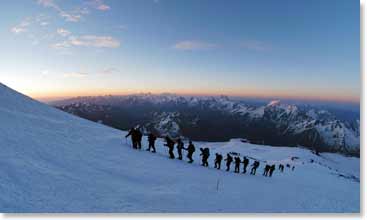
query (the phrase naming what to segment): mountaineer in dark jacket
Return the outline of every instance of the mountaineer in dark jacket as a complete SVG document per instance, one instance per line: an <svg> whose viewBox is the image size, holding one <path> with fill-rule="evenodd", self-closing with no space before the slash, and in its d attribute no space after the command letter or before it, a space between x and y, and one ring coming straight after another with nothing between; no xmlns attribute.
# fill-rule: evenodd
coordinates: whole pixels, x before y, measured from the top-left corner
<svg viewBox="0 0 367 220"><path fill-rule="evenodd" d="M152 152L155 153L156 151L155 146L155 142L157 138L153 133L150 133L148 136L148 141L149 145L147 151L150 151L152 148Z"/></svg>
<svg viewBox="0 0 367 220"><path fill-rule="evenodd" d="M141 144L143 135L142 132L141 133L140 129L136 129L137 134L136 132L137 138L137 148L140 149L142 148L142 142Z"/></svg>
<svg viewBox="0 0 367 220"><path fill-rule="evenodd" d="M177 144L176 148L177 146L178 159L181 160L182 160L182 149L184 149L184 144L180 138L177 140Z"/></svg>
<svg viewBox="0 0 367 220"><path fill-rule="evenodd" d="M254 175L256 174L256 170L259 166L260 165L259 161L254 161L254 163L252 165L251 174Z"/></svg>
<svg viewBox="0 0 367 220"><path fill-rule="evenodd" d="M132 146L135 149L137 149L138 144L140 136L139 133L141 134L140 131L139 131L135 128L134 127L130 129L128 134L124 137L126 138L130 136L131 136Z"/></svg>
<svg viewBox="0 0 367 220"><path fill-rule="evenodd" d="M175 142L170 138L168 137L170 136L166 136L166 144L163 146L167 146L169 150L169 155L170 159L174 159L175 157L173 152L174 148L174 146Z"/></svg>
<svg viewBox="0 0 367 220"><path fill-rule="evenodd" d="M215 169L216 168L219 170L221 167L221 162L223 158L224 157L220 154L218 153L214 154L216 155L216 157L214 161L215 165Z"/></svg>
<svg viewBox="0 0 367 220"><path fill-rule="evenodd" d="M226 171L229 171L230 170L230 166L233 160L232 156L229 155L231 154L227 154L227 158L225 159L227 168Z"/></svg>
<svg viewBox="0 0 367 220"><path fill-rule="evenodd" d="M238 173L240 172L240 167L241 161L240 157L235 157L235 171L233 172Z"/></svg>
<svg viewBox="0 0 367 220"><path fill-rule="evenodd" d="M187 158L190 160L187 162L191 163L195 160L192 159L193 154L195 151L195 147L192 142L193 141L189 141L189 144L187 148L183 148L186 150L187 150L188 154L187 152Z"/></svg>
<svg viewBox="0 0 367 220"><path fill-rule="evenodd" d="M246 173L248 171L246 170L249 163L249 159L245 157L243 159L243 163L242 161L243 165L243 173Z"/></svg>
<svg viewBox="0 0 367 220"><path fill-rule="evenodd" d="M275 169L275 165L271 165L273 166L270 166L269 171L269 177L272 177L272 175Z"/></svg>
<svg viewBox="0 0 367 220"><path fill-rule="evenodd" d="M264 169L263 176L268 176L269 171L271 166L270 165L266 165Z"/></svg>
<svg viewBox="0 0 367 220"><path fill-rule="evenodd" d="M201 153L200 156L202 156L202 166L208 167L209 166L208 161L208 159L210 155L209 148L200 148Z"/></svg>

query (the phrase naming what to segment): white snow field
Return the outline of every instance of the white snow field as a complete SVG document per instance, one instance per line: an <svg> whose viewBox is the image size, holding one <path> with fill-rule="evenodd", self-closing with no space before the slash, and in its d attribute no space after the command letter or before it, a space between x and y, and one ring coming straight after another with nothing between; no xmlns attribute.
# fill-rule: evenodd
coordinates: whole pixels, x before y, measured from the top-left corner
<svg viewBox="0 0 367 220"><path fill-rule="evenodd" d="M227 143L196 143L195 162L191 165L184 161L169 159L162 141L158 140L157 147L158 153L154 154L144 150L140 151L132 149L123 137L126 133L70 115L26 97L0 84L0 212L10 213L69 212L75 213L144 212L190 213L194 212L257 213L279 212L304 213L315 212L330 213L339 212L356 213L360 212L360 187L359 178L360 162L359 158L347 157L336 154L323 154L319 157L304 149L298 148L259 146L233 140ZM215 151L224 153L233 151L262 160L266 160L271 164L288 163L296 166L294 171L286 167L284 173L275 170L272 178L261 176L265 162L262 162L256 176L233 173L233 164L231 172L224 171L224 161L220 172L212 167ZM199 148L207 146L211 148L210 168L200 167ZM144 149L148 145L144 136ZM291 160L292 156L300 159ZM315 162L309 163L312 158Z"/></svg>

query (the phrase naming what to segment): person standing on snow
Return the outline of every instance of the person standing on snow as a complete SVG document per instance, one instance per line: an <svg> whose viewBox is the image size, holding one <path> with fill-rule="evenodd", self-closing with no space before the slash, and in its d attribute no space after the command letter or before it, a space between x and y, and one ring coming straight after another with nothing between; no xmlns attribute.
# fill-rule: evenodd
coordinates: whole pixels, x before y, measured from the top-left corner
<svg viewBox="0 0 367 220"><path fill-rule="evenodd" d="M202 156L202 166L208 167L209 166L208 161L208 159L210 155L209 148L204 148L206 149L200 148L201 152L200 156Z"/></svg>
<svg viewBox="0 0 367 220"><path fill-rule="evenodd" d="M246 170L249 163L249 159L245 157L243 157L243 163L242 161L243 165L243 173L244 173L248 172Z"/></svg>
<svg viewBox="0 0 367 220"><path fill-rule="evenodd" d="M229 171L230 170L230 166L233 160L232 156L229 155L231 154L227 154L227 158L225 159L227 168L226 171Z"/></svg>
<svg viewBox="0 0 367 220"><path fill-rule="evenodd" d="M240 172L240 167L241 161L240 157L235 157L235 171L233 172L238 173Z"/></svg>
<svg viewBox="0 0 367 220"><path fill-rule="evenodd" d="M188 163L192 163L194 160L192 158L193 154L195 151L195 147L192 142L190 139L189 144L187 148L183 148L188 151L187 158L189 159Z"/></svg>
<svg viewBox="0 0 367 220"><path fill-rule="evenodd" d="M275 169L275 165L271 165L273 166L270 166L269 171L269 177L272 177L272 175Z"/></svg>
<svg viewBox="0 0 367 220"><path fill-rule="evenodd" d="M178 159L181 160L182 160L182 149L184 149L184 144L180 138L177 140L177 147Z"/></svg>
<svg viewBox="0 0 367 220"><path fill-rule="evenodd" d="M174 148L174 146L175 142L170 138L168 137L170 136L166 136L166 142L165 147L166 145L169 149L169 155L170 159L174 159L175 157L173 152Z"/></svg>
<svg viewBox="0 0 367 220"><path fill-rule="evenodd" d="M150 151L152 148L152 152L155 153L156 151L155 146L155 142L157 138L153 133L150 133L148 136L148 141L149 145L147 151Z"/></svg>
<svg viewBox="0 0 367 220"><path fill-rule="evenodd" d="M133 128L130 129L128 133L125 137L126 138L130 136L131 136L132 147L135 149L137 149L138 144L139 136L138 130L133 127Z"/></svg>
<svg viewBox="0 0 367 220"><path fill-rule="evenodd" d="M268 176L268 175L270 169L270 165L266 165L264 169L263 176Z"/></svg>
<svg viewBox="0 0 367 220"><path fill-rule="evenodd" d="M215 165L215 168L219 169L217 170L221 169L221 162L223 158L223 156L221 154L217 153L216 154L215 153L216 157L214 161Z"/></svg>
<svg viewBox="0 0 367 220"><path fill-rule="evenodd" d="M251 174L254 175L256 174L256 170L259 166L260 165L259 161L254 161L254 163L252 165Z"/></svg>
<svg viewBox="0 0 367 220"><path fill-rule="evenodd" d="M142 137L143 135L139 128L138 129L137 127L136 132L137 138L136 136L137 140L137 147L140 151L142 147L142 142L141 144L142 140Z"/></svg>

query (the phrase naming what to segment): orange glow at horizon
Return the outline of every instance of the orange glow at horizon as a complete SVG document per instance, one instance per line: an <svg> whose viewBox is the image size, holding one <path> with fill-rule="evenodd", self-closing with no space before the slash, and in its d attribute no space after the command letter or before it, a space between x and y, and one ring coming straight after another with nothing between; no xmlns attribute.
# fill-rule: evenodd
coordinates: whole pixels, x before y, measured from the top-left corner
<svg viewBox="0 0 367 220"><path fill-rule="evenodd" d="M53 100L76 97L85 96L93 96L116 95L125 95L143 93L149 93L156 94L169 93L188 96L214 96L223 95L247 98L272 99L288 99L318 101L334 102L338 102L359 103L361 99L357 96L349 95L341 92L337 94L335 93L332 94L323 92L320 96L317 91L310 93L301 92L293 91L266 91L260 92L257 90L251 89L239 91L217 90L206 90L206 91L197 89L175 90L163 91L156 89L145 90L131 89L122 90L110 89L103 89L87 90L79 89L81 90L57 91L46 91L42 92L28 91L23 92L33 98L41 100Z"/></svg>

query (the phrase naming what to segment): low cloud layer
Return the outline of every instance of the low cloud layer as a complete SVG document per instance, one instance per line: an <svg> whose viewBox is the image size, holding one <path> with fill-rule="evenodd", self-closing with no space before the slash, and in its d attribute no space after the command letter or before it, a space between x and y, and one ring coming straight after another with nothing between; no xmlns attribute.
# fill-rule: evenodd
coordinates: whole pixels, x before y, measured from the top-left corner
<svg viewBox="0 0 367 220"><path fill-rule="evenodd" d="M87 35L83 35L81 36L71 36L65 41L57 43L52 45L53 48L58 49L64 49L69 48L74 46L81 47L87 47L108 48L117 48L121 45L120 41L110 36L105 36Z"/></svg>

